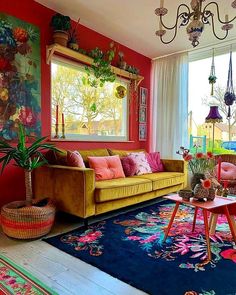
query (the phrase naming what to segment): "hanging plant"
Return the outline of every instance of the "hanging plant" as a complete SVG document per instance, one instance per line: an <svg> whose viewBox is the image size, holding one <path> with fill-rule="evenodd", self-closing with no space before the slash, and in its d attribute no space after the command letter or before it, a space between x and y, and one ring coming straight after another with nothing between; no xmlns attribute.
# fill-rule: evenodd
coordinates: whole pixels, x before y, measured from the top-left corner
<svg viewBox="0 0 236 295"><path fill-rule="evenodd" d="M209 82L210 85L211 83L211 96L215 95L214 94L214 85L216 82L217 78L215 74L215 70L214 55L214 50L213 48L212 61L212 62L210 74L208 78Z"/></svg>
<svg viewBox="0 0 236 295"><path fill-rule="evenodd" d="M227 118L231 118L231 110L230 106L233 105L233 104L235 100L235 95L233 87L233 80L232 63L232 51L230 51L230 57L228 73L227 87L226 90L224 97L225 104L228 106L228 113Z"/></svg>
<svg viewBox="0 0 236 295"><path fill-rule="evenodd" d="M103 87L106 81L107 82L114 82L116 78L115 72L114 74L111 67L111 62L112 62L115 56L116 48L115 49L113 41L110 45L110 49L104 53L97 47L90 52L89 54L93 59L93 64L90 66L86 66L85 68L87 76L87 81L89 85L96 88L99 86L99 87Z"/></svg>

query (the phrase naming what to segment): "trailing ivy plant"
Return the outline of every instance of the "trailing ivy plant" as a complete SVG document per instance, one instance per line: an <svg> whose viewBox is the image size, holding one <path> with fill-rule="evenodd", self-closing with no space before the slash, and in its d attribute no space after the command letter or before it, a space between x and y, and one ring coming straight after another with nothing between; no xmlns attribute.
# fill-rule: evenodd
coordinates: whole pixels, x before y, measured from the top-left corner
<svg viewBox="0 0 236 295"><path fill-rule="evenodd" d="M105 82L114 82L116 78L116 76L113 72L111 67L111 63L115 56L116 50L115 46L114 48L114 44L113 41L110 45L110 49L105 52L105 53L97 47L94 49L90 51L89 56L93 58L93 64L90 66L86 66L85 69L87 75L86 79L83 79L84 84L87 83L92 87L96 87L95 88L104 86Z"/></svg>

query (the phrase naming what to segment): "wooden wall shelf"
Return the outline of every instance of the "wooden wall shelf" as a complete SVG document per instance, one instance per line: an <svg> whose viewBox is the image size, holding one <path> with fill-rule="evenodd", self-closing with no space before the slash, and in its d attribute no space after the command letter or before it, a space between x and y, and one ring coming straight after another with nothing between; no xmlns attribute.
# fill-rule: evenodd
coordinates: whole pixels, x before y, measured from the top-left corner
<svg viewBox="0 0 236 295"><path fill-rule="evenodd" d="M47 59L47 64L51 64L50 63L53 57L53 55L57 54L62 55L62 56L76 61L81 62L84 64L90 65L94 62L92 58L88 56L66 47L62 46L58 44L53 44L48 46L47 47L46 57ZM130 80L134 81L135 85L135 89L137 89L139 85L144 78L143 76L138 75L130 73L122 69L112 66L111 67L113 72L118 76L120 76Z"/></svg>

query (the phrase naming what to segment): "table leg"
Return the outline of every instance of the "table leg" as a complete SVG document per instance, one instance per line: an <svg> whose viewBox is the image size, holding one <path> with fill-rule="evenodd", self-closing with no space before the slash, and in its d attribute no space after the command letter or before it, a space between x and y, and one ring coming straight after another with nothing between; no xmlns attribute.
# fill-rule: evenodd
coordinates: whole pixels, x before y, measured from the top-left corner
<svg viewBox="0 0 236 295"><path fill-rule="evenodd" d="M205 235L207 246L208 261L211 261L211 249L210 245L209 230L208 220L207 211L206 209L203 209L204 224L205 226Z"/></svg>
<svg viewBox="0 0 236 295"><path fill-rule="evenodd" d="M224 211L227 218L228 223L230 228L231 233L234 240L236 243L236 235L234 227L231 219L230 216L227 206L224 206Z"/></svg>
<svg viewBox="0 0 236 295"><path fill-rule="evenodd" d="M196 220L198 212L198 207L195 207L194 217L193 222L192 228L192 232L194 232L195 228Z"/></svg>
<svg viewBox="0 0 236 295"><path fill-rule="evenodd" d="M212 213L211 212L210 219L209 227L210 229L210 235L214 235L215 233L216 226L218 217L218 214Z"/></svg>
<svg viewBox="0 0 236 295"><path fill-rule="evenodd" d="M180 203L178 202L177 201L173 212L171 216L171 218L169 222L168 226L166 230L163 242L165 242L166 239L168 235L174 220L176 214Z"/></svg>

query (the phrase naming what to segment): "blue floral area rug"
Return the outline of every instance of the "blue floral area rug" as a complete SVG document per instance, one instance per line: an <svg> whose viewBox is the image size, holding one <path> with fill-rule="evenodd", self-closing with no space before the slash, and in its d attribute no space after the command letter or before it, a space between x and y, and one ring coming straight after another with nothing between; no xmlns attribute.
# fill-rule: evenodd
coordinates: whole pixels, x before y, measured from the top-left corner
<svg viewBox="0 0 236 295"><path fill-rule="evenodd" d="M219 216L216 234L211 239L212 261L206 265L199 265L206 257L206 245L202 212L199 210L195 232L191 232L194 209L181 204L168 238L163 244L164 230L166 229L175 204L168 201L164 201L151 206L135 210L91 225L87 230L82 228L54 237L45 239L46 242L65 252L70 254L133 286L150 294L159 295L236 295L236 248L232 240L226 220L224 216Z"/></svg>

